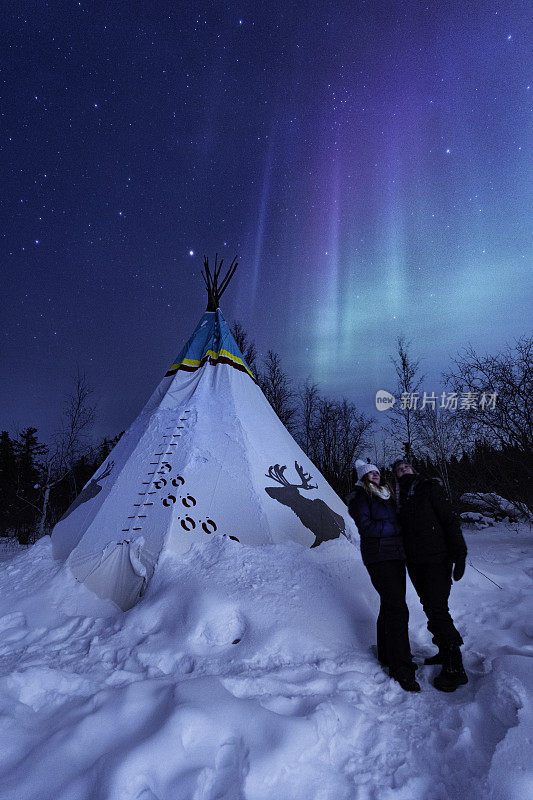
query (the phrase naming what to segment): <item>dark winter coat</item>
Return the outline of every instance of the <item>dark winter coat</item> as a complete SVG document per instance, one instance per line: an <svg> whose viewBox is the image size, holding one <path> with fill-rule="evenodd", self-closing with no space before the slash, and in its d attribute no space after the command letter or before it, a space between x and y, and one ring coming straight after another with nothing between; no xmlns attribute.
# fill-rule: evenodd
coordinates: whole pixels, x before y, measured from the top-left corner
<svg viewBox="0 0 533 800"><path fill-rule="evenodd" d="M362 560L365 565L392 560L405 560L405 555L400 528L393 498L385 500L361 486L356 485L355 489L349 500L348 509L357 526L360 535Z"/></svg>
<svg viewBox="0 0 533 800"><path fill-rule="evenodd" d="M466 558L467 549L461 530L459 519L445 493L439 479L426 478L416 475L405 492L400 490L399 517L405 550L408 562L417 563L434 563L448 559L453 562Z"/></svg>

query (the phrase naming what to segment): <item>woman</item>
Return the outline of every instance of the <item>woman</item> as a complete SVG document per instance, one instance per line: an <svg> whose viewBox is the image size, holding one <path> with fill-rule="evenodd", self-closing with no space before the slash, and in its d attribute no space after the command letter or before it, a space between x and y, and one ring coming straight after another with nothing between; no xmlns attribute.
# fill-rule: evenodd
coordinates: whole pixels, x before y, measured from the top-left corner
<svg viewBox="0 0 533 800"><path fill-rule="evenodd" d="M405 599L406 585L405 555L394 503L389 486L380 483L380 472L375 465L358 460L356 466L358 481L349 501L349 512L355 521L360 534L362 560L368 571L373 585L380 595L381 602L377 625L377 655L381 663L389 666L389 673L405 691L419 692L421 688L415 679L415 665L412 660L408 635L408 622L409 614Z"/></svg>

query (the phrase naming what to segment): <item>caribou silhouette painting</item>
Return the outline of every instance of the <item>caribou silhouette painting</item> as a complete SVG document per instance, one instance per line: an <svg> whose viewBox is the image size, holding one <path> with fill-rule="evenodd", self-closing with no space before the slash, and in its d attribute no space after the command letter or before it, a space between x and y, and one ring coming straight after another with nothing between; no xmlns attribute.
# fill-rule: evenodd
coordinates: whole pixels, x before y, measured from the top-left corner
<svg viewBox="0 0 533 800"><path fill-rule="evenodd" d="M312 500L301 495L299 490L309 490L317 488L317 485L311 485L311 475L304 472L303 468L295 460L295 468L301 482L297 484L291 484L285 476L286 465L281 466L277 464L269 467L265 476L282 485L264 488L270 497L287 506L296 514L301 521L315 536L315 540L311 547L319 546L323 541L336 538L345 531L345 523L343 517L335 512L319 497Z"/></svg>
<svg viewBox="0 0 533 800"><path fill-rule="evenodd" d="M101 491L102 487L99 482L105 479L111 472L114 466L114 461L109 461L104 467L100 474L95 476L91 480L80 493L66 511L61 518L60 521L65 519L77 508L82 504L94 498Z"/></svg>

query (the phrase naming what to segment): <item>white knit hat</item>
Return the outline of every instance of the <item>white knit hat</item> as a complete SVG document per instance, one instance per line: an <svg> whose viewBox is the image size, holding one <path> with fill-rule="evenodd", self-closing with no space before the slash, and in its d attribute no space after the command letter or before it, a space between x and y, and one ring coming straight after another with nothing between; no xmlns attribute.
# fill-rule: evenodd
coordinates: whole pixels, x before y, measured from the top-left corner
<svg viewBox="0 0 533 800"><path fill-rule="evenodd" d="M376 465L366 462L358 458L355 465L357 473L358 479L361 480L363 476L369 472L374 471L381 472Z"/></svg>

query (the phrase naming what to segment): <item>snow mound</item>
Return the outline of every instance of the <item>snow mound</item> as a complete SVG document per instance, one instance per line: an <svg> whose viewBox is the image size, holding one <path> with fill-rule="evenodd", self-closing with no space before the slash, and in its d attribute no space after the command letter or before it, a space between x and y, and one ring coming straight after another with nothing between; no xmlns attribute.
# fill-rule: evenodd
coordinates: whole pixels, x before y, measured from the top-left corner
<svg viewBox="0 0 533 800"><path fill-rule="evenodd" d="M222 537L193 545L184 555L165 553L143 600L126 613L95 597L52 557L48 537L3 564L0 576L0 800L289 800L458 800L465 797L501 800L527 796L532 710L530 582L533 572L527 529L500 525L488 534L480 530L469 544L469 559L481 572L469 568L452 593L452 611L465 639L465 662L470 682L450 696L436 692L430 684L436 668L419 668L420 695L405 694L378 665L373 650L378 599L368 579L362 586L359 551L342 538L309 550L292 542L251 548ZM417 598L409 588L411 642L418 664L432 648Z"/></svg>
<svg viewBox="0 0 533 800"><path fill-rule="evenodd" d="M494 493L485 493L466 493L461 496L461 501L480 509L486 513L490 513L499 518L507 517L513 521L517 521L526 520L533 523L533 514L524 503L514 503Z"/></svg>
<svg viewBox="0 0 533 800"><path fill-rule="evenodd" d="M493 526L494 524L494 519L484 515L479 512L468 511L460 514L461 520L466 524L471 525L475 529L481 529Z"/></svg>
<svg viewBox="0 0 533 800"><path fill-rule="evenodd" d="M0 562L10 560L19 552L21 548L16 539L11 537L0 537Z"/></svg>

